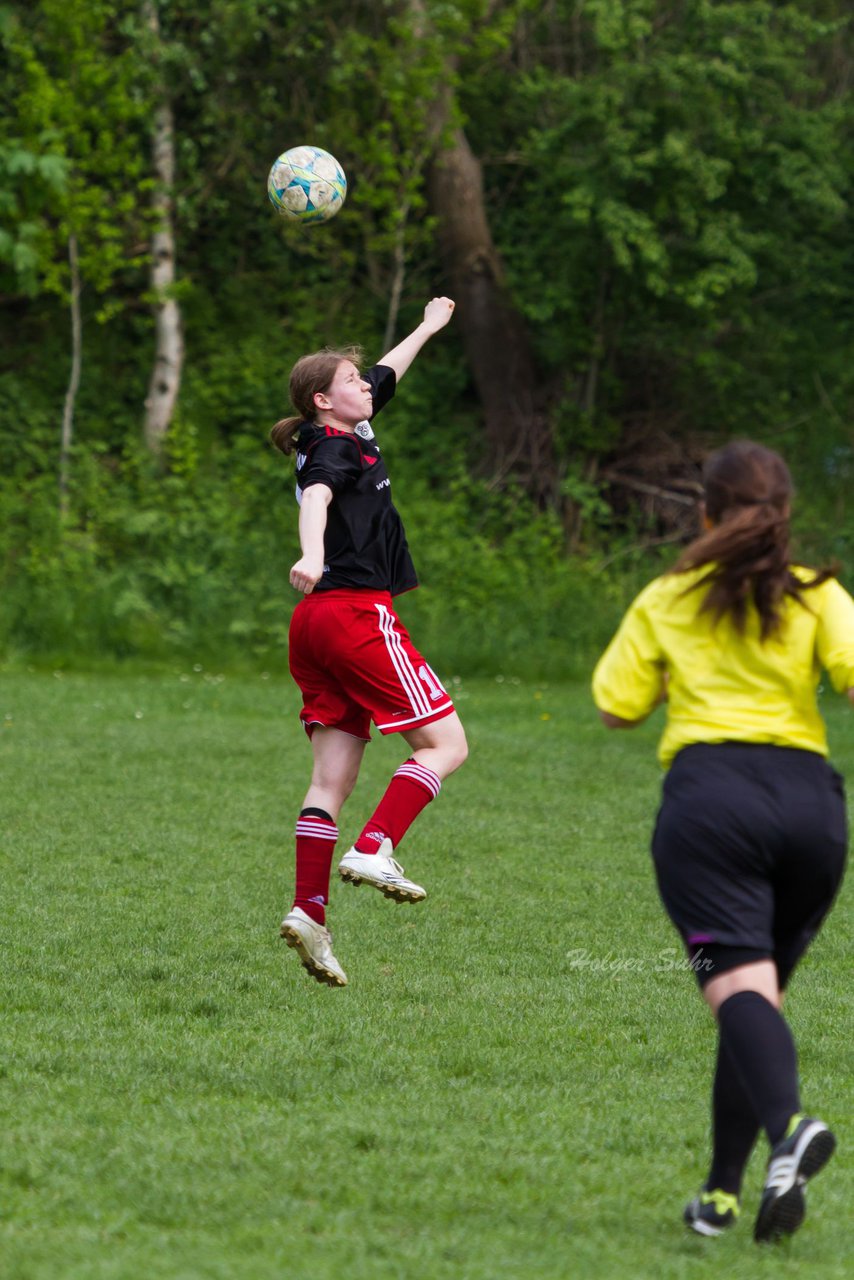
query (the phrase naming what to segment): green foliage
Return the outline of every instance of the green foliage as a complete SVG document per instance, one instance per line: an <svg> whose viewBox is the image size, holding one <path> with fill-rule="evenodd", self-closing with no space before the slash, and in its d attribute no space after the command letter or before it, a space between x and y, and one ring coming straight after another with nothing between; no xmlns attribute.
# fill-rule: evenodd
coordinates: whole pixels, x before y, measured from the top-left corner
<svg viewBox="0 0 854 1280"><path fill-rule="evenodd" d="M88 664L108 657L286 669L288 623L295 599L286 578L298 554L292 464L266 444L263 432L251 430L258 418L273 422L276 390L265 407L257 381L240 382L238 368L267 358L247 340L208 388L201 371L167 441L166 471L156 470L140 446L128 446L120 458L106 442L76 447L69 519L60 523L51 460L54 437L49 403L30 401L20 380L0 379L0 420L18 423L16 436L0 431L0 654ZM596 481L576 469L565 480L590 529L586 553L566 557L566 531L553 511L537 511L521 490L496 491L467 474L464 458L442 451L418 427L431 416L435 388L427 376L408 384L378 429L422 586L399 600L400 610L433 663L457 674L518 671L553 679L584 671L610 636L630 596L674 558L671 547L652 557L641 529L614 530ZM803 480L796 525L801 552L810 563L839 558L849 576L854 568L854 540L845 514L851 476L851 453L840 447L829 460L815 440L811 456L802 450L795 473ZM220 406L244 427L225 439L210 418Z"/></svg>
<svg viewBox="0 0 854 1280"><path fill-rule="evenodd" d="M146 72L117 26L122 7L113 0L44 0L36 7L19 5L6 9L0 27L0 40L8 71L3 90L5 105L14 108L0 134L0 166L13 180L3 197L15 229L0 241L0 260L10 264L18 287L33 295L40 289L65 297L68 290L67 241L72 234L78 241L81 277L103 297L100 318L106 319L122 305L122 286L140 288L139 270L147 249L137 243L146 226L141 204L150 184L145 131L147 108L143 94Z"/></svg>
<svg viewBox="0 0 854 1280"><path fill-rule="evenodd" d="M829 264L842 265L851 174L840 153L841 103L823 97L823 87L803 53L828 30L796 6L709 3L697 0L683 7L678 20L647 0L625 3L603 0L585 7L586 24L577 39L574 76L540 65L523 78L521 101L530 124L520 142L524 166L519 193L497 224L514 249L507 257L517 291L537 322L550 322L550 355L603 341L592 318L597 285L604 291L603 326L606 358L640 358L680 370L679 377L696 378L698 359L738 341L747 381L772 344L744 351L745 331L753 331L758 295L775 297L775 341L806 306L827 326L842 295L841 279Z"/></svg>
<svg viewBox="0 0 854 1280"><path fill-rule="evenodd" d="M417 323L425 298L447 289L426 187L438 86L451 84L467 136L483 165L490 225L503 256L511 298L525 318L549 398L555 486L570 515L535 511L518 491L494 492L478 478L489 470L459 320L417 360L380 435L425 587L404 604L426 643L466 669L498 669L503 652L564 672L568 653L589 651L612 623L615 600L644 576L643 545L669 533L630 505L616 514L600 474L616 457L691 456L731 435L760 436L785 451L800 485L801 537L812 560L834 555L851 567L853 530L847 509L854 409L851 200L851 16L838 0L789 4L646 0L456 0L356 0L175 0L159 5L159 39L132 0L49 0L1 7L0 300L6 338L0 365L2 642L7 651L167 655L202 648L280 663L291 600L285 579L296 540L288 467L264 445L269 425L287 412L286 373L297 356L326 343L362 342L369 360L380 356L394 284L402 285L396 337ZM150 470L138 443L154 345L146 265L152 216L150 138L154 105L165 91L176 118L177 267L187 349L181 395L162 472ZM274 156L300 140L327 146L343 163L351 183L347 204L333 224L308 231L277 218L264 193ZM56 516L56 446L68 375L67 240L73 230L82 255L84 356L67 527Z"/></svg>
<svg viewBox="0 0 854 1280"><path fill-rule="evenodd" d="M50 449L50 432L34 432L0 487L0 589L5 604L0 623L0 651L82 662L109 655L159 661L171 658L284 669L287 659L287 629L295 598L286 578L298 551L291 465L260 440L239 434L229 444L213 446L183 417L169 436L167 474L155 470L140 449L129 450L119 464L102 449L75 456L72 519L60 524L54 483L40 453ZM561 527L552 513L536 513L523 493L493 494L460 471L440 497L414 480L400 502L423 587L399 603L422 645L436 662L461 673L506 670L508 662L543 675L577 672L609 635L630 587L625 573L611 581L597 572L595 561L566 561Z"/></svg>
<svg viewBox="0 0 854 1280"><path fill-rule="evenodd" d="M3 641L10 648L77 657L98 652L161 658L173 653L211 655L219 651L252 657L283 645L290 608L284 588L287 578L270 509L281 497L281 478L263 444L240 439L219 461L219 472L202 466L197 436L192 427L180 427L170 440L170 471L164 478L138 450L130 451L119 468L113 460L79 454L75 460L74 520L60 527L55 510L55 492L44 474L2 487L5 563Z"/></svg>
<svg viewBox="0 0 854 1280"><path fill-rule="evenodd" d="M419 644L445 666L461 673L524 670L528 675L575 674L608 637L612 620L606 604L607 584L598 577L592 562L570 561L564 556L563 530L553 513L536 513L522 492L492 494L460 473L444 490L441 504L428 494L401 502L410 542L424 587L399 601L400 613L410 622Z"/></svg>
<svg viewBox="0 0 854 1280"><path fill-rule="evenodd" d="M40 274L39 265L46 250L46 232L38 213L50 199L64 195L67 184L67 163L64 157L50 153L41 154L24 145L19 138L8 136L0 140L0 211L8 227L0 227L0 262L8 266L19 288L28 296L38 292ZM49 144L49 135L41 141Z"/></svg>

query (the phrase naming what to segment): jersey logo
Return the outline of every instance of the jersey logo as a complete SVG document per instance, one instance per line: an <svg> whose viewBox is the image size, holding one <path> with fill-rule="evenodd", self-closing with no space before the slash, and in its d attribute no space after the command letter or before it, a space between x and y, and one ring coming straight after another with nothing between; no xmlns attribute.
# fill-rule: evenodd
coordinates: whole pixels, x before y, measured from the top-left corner
<svg viewBox="0 0 854 1280"><path fill-rule="evenodd" d="M368 440L374 439L374 433L368 421L364 419L355 426L355 433L363 439Z"/></svg>

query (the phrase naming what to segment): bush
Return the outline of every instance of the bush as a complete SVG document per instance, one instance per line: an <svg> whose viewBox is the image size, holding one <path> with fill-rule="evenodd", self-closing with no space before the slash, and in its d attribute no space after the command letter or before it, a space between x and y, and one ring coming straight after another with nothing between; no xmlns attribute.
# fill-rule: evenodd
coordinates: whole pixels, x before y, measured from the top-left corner
<svg viewBox="0 0 854 1280"><path fill-rule="evenodd" d="M193 423L179 417L170 435L165 470L158 470L138 446L117 457L105 444L75 450L69 516L60 520L55 476L55 434L33 408L19 447L9 449L0 486L0 654L56 663L181 660L204 664L287 669L287 629L295 600L287 574L299 552L291 467L261 436L237 433L227 441L201 441ZM462 460L457 475L441 481L403 448L404 435L390 441L395 491L422 586L398 602L419 646L442 673L520 673L536 678L586 675L636 590L676 556L674 546L644 551L645 530L602 526L583 554L567 556L565 533L556 514L537 510L520 491L495 492L466 474ZM799 460L798 543L804 558L813 564L835 557L851 568L852 536L841 509L850 479L850 456L839 452Z"/></svg>

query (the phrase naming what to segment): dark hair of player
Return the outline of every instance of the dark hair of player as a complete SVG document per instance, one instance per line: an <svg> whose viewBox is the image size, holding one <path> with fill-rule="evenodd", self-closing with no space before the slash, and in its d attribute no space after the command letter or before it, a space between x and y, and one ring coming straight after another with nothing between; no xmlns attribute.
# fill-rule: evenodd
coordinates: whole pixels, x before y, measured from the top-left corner
<svg viewBox="0 0 854 1280"><path fill-rule="evenodd" d="M801 580L792 573L790 551L790 509L794 490L789 470L778 453L751 441L734 441L711 453L703 472L705 511L711 526L684 550L672 572L682 573L708 565L710 570L687 590L709 587L699 612L713 612L716 622L728 614L740 634L744 632L749 602L753 602L759 614L762 641L780 631L782 623L781 601L788 595L804 605L803 592L835 576L833 567L817 571L808 583Z"/></svg>
<svg viewBox="0 0 854 1280"><path fill-rule="evenodd" d="M289 382L289 397L298 415L284 418L275 424L270 431L270 438L273 444L285 454L294 453L301 424L305 421L315 421L317 409L314 403L314 395L328 391L338 367L344 360L350 360L359 368L362 357L361 349L354 347L339 349L325 348L317 352L304 356L296 362L291 372Z"/></svg>

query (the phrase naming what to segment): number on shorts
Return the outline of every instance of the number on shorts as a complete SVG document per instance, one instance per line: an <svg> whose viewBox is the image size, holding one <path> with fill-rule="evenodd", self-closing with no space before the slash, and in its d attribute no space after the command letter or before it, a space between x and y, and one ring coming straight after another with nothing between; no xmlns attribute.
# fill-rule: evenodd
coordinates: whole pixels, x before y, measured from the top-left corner
<svg viewBox="0 0 854 1280"><path fill-rule="evenodd" d="M425 664L418 669L418 676L427 687L429 691L430 697L434 701L438 700L444 696L444 690L439 684L435 676Z"/></svg>

